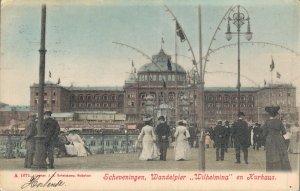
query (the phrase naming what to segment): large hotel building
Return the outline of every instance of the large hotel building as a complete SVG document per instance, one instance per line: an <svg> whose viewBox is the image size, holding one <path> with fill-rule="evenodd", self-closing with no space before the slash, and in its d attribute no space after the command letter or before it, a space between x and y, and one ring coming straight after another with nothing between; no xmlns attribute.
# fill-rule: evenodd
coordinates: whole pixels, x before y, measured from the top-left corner
<svg viewBox="0 0 300 191"><path fill-rule="evenodd" d="M186 70L178 64L171 62L171 57L161 49L159 53L152 56L152 62L144 65L137 70L134 67L125 82L124 87L75 87L71 86L67 87L49 82L45 83L44 99L45 109L49 109L56 113L74 113L85 114L85 120L96 121L104 120L102 116L97 116L97 114L113 112L113 113L122 115L127 125L141 123L143 115L150 113L155 118L160 115L165 115L170 123L174 123L178 119L185 118L191 122L197 122L197 106L198 108L197 98L199 91L188 77ZM270 105L278 105L281 107L280 114L281 117L288 120L298 120L298 113L296 107L296 88L291 84L270 84L263 87L241 87L240 105L241 109L246 115L246 119L253 122L262 122L267 116L264 107ZM237 89L228 87L205 87L204 93L205 107L205 120L206 124L214 124L217 119L232 121L236 119L238 104ZM38 103L38 84L33 84L30 88L30 106L33 111L37 111Z"/></svg>

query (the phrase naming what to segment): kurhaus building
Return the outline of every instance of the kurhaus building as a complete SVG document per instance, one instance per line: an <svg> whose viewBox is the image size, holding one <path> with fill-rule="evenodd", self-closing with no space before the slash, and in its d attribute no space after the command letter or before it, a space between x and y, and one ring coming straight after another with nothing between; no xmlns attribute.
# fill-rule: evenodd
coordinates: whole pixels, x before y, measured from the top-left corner
<svg viewBox="0 0 300 191"><path fill-rule="evenodd" d="M137 70L133 67L123 87L67 87L49 82L45 82L44 98L45 108L57 112L109 111L113 111L117 113L125 114L127 123L140 123L144 114L148 113L156 117L160 115L166 116L172 123L181 118L186 118L191 122L197 122L197 98L199 92L187 77L187 73L183 67L178 64L171 61L171 56L167 55L162 48L158 54L152 56L152 62L146 64L142 66ZM257 122L262 122L267 116L264 107L268 105L278 105L282 108L280 112L281 117L291 120L298 120L298 113L296 107L296 88L290 84L272 84L264 87L242 87L241 90L240 102L241 110L246 114L246 118L250 121ZM217 119L233 121L236 117L238 105L237 89L229 87L205 87L204 93L205 107L205 118L206 124L214 124ZM30 87L30 105L33 111L37 111L38 101L38 84L35 84Z"/></svg>

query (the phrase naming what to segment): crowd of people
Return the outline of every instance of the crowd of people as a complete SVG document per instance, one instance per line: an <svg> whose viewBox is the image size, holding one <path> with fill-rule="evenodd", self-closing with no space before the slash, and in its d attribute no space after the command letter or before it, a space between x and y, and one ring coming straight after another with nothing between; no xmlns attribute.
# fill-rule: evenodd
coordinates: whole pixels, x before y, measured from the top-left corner
<svg viewBox="0 0 300 191"><path fill-rule="evenodd" d="M282 122L278 116L280 107L276 106L265 107L265 111L271 116L262 124L256 123L251 125L242 118L246 115L241 111L238 115L238 120L230 124L229 121L222 122L220 119L215 127L206 128L206 135L205 140L206 148L210 148L211 144L216 150L216 161L223 161L228 148L235 148L236 163L241 163L241 156L240 152L242 149L244 156L244 162L248 165L248 148L251 147L255 150L263 149L266 153L266 167L267 171L273 170L278 171L291 170L288 157L288 153L296 154L300 153L299 149L300 131L299 126L297 122L291 123Z"/></svg>
<svg viewBox="0 0 300 191"><path fill-rule="evenodd" d="M216 151L216 161L224 161L228 148L235 148L235 153L236 163L241 163L241 150L243 153L243 161L248 165L248 148L252 145L253 149L258 151L263 147L266 153L266 170L285 171L292 170L289 162L288 153L300 153L299 149L300 131L298 123L283 123L278 117L278 112L280 107L271 106L264 109L271 116L262 125L258 123L251 125L243 119L245 115L242 111L238 113L238 120L230 124L229 121L224 121L218 120L215 127L205 128L205 142L207 150L212 144ZM195 137L197 133L194 128L188 128L188 124L186 120L177 121L176 128L171 130L163 115L158 118L159 124L154 127L152 117L146 115L143 120L144 124L139 134L137 143L141 146L141 151L139 157L140 160L159 160L166 161L168 148L172 142L174 149L174 160L179 161L189 160L191 156L191 148L198 142ZM86 146L84 141L75 130L61 130L57 121L51 117L51 111L44 112L44 118L42 126L45 137L46 158L48 158L48 168L54 168L54 148L58 148L58 156L86 156L91 153ZM31 168L33 164L33 160L35 152L35 137L37 134L37 119L35 114L28 116L28 122L25 130L26 152L24 167Z"/></svg>
<svg viewBox="0 0 300 191"><path fill-rule="evenodd" d="M140 160L145 160L149 161L154 160L159 160L166 161L167 149L170 143L171 130L169 126L166 122L164 116L158 117L159 123L155 129L153 126L153 121L151 116L146 116L143 120L145 124L140 133L138 137L138 141L142 143L142 149L141 153L139 157ZM174 133L175 142L174 147L174 151L175 155L174 160L181 161L187 160L190 158L191 154L190 146L189 142L190 134L187 127L187 120L181 120L177 122L177 126Z"/></svg>

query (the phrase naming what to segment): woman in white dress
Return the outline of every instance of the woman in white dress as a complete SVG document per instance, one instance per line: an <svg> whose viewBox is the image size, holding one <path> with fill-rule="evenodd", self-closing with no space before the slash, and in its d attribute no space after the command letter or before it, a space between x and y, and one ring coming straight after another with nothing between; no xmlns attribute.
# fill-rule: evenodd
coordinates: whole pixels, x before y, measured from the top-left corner
<svg viewBox="0 0 300 191"><path fill-rule="evenodd" d="M144 123L145 121L145 125L142 129L138 137L138 141L142 141L142 151L139 157L139 160L149 160L147 161L158 159L159 157L159 153L158 149L156 145L156 135L154 131L154 128L151 126L152 122L152 117L148 116L143 119Z"/></svg>
<svg viewBox="0 0 300 191"><path fill-rule="evenodd" d="M184 120L182 120L178 122L178 126L176 128L175 135L174 133L175 141L174 151L175 153L175 160L180 161L186 160L190 159L191 151L190 152L190 147L188 143L188 139L190 136L189 132L186 126L187 124L188 123Z"/></svg>
<svg viewBox="0 0 300 191"><path fill-rule="evenodd" d="M80 136L79 135L74 132L76 131L70 131L70 134L66 136L68 140L70 143L69 145L65 145L67 153L68 154L72 156L87 156L87 152L85 148L84 147L84 143Z"/></svg>

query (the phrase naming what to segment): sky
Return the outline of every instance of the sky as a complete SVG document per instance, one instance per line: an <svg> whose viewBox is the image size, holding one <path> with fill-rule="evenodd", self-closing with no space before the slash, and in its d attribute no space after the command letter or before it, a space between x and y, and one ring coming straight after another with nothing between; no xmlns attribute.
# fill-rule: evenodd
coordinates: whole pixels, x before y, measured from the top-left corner
<svg viewBox="0 0 300 191"><path fill-rule="evenodd" d="M270 83L272 77L273 83L292 83L299 89L300 79L299 56L300 52L299 33L299 2L292 0L269 0L261 1L257 0L247 1L230 0L226 1L218 0L197 0L181 1L141 1L79 0L70 1L46 0L42 1L32 0L2 0L1 11L1 53L0 76L0 102L15 105L29 105L30 93L29 86L38 81L41 16L41 6L44 2L47 6L46 35L46 81L50 80L55 83L60 78L62 86L117 86L122 86L130 71L132 59L137 69L150 61L136 51L113 43L118 42L132 46L151 56L158 53L161 47L175 60L175 23L173 18L163 5L167 5L174 14L181 25L189 40L197 62L199 58L198 6L201 5L202 15L202 55L205 56L211 43L210 49L215 51L209 55L206 67L205 86L235 87L237 83L237 49L237 45L229 45L237 43L237 36L233 36L232 41L227 41L224 34L227 29L227 20L222 20L230 6L239 4L247 10L250 18L250 26L254 36L249 43L241 43L241 86L263 86L264 80ZM178 43L178 63L188 70L192 68L191 55L188 44L177 39ZM274 74L270 74L270 65L273 57L275 65ZM299 90L297 95L297 105L300 105ZM276 78L276 72L281 73L281 79ZM232 32L236 31L235 25L231 24ZM246 24L241 27L242 32L246 31ZM248 42L242 35L241 42ZM47 75L51 71L51 78ZM163 37L164 43L160 43Z"/></svg>

